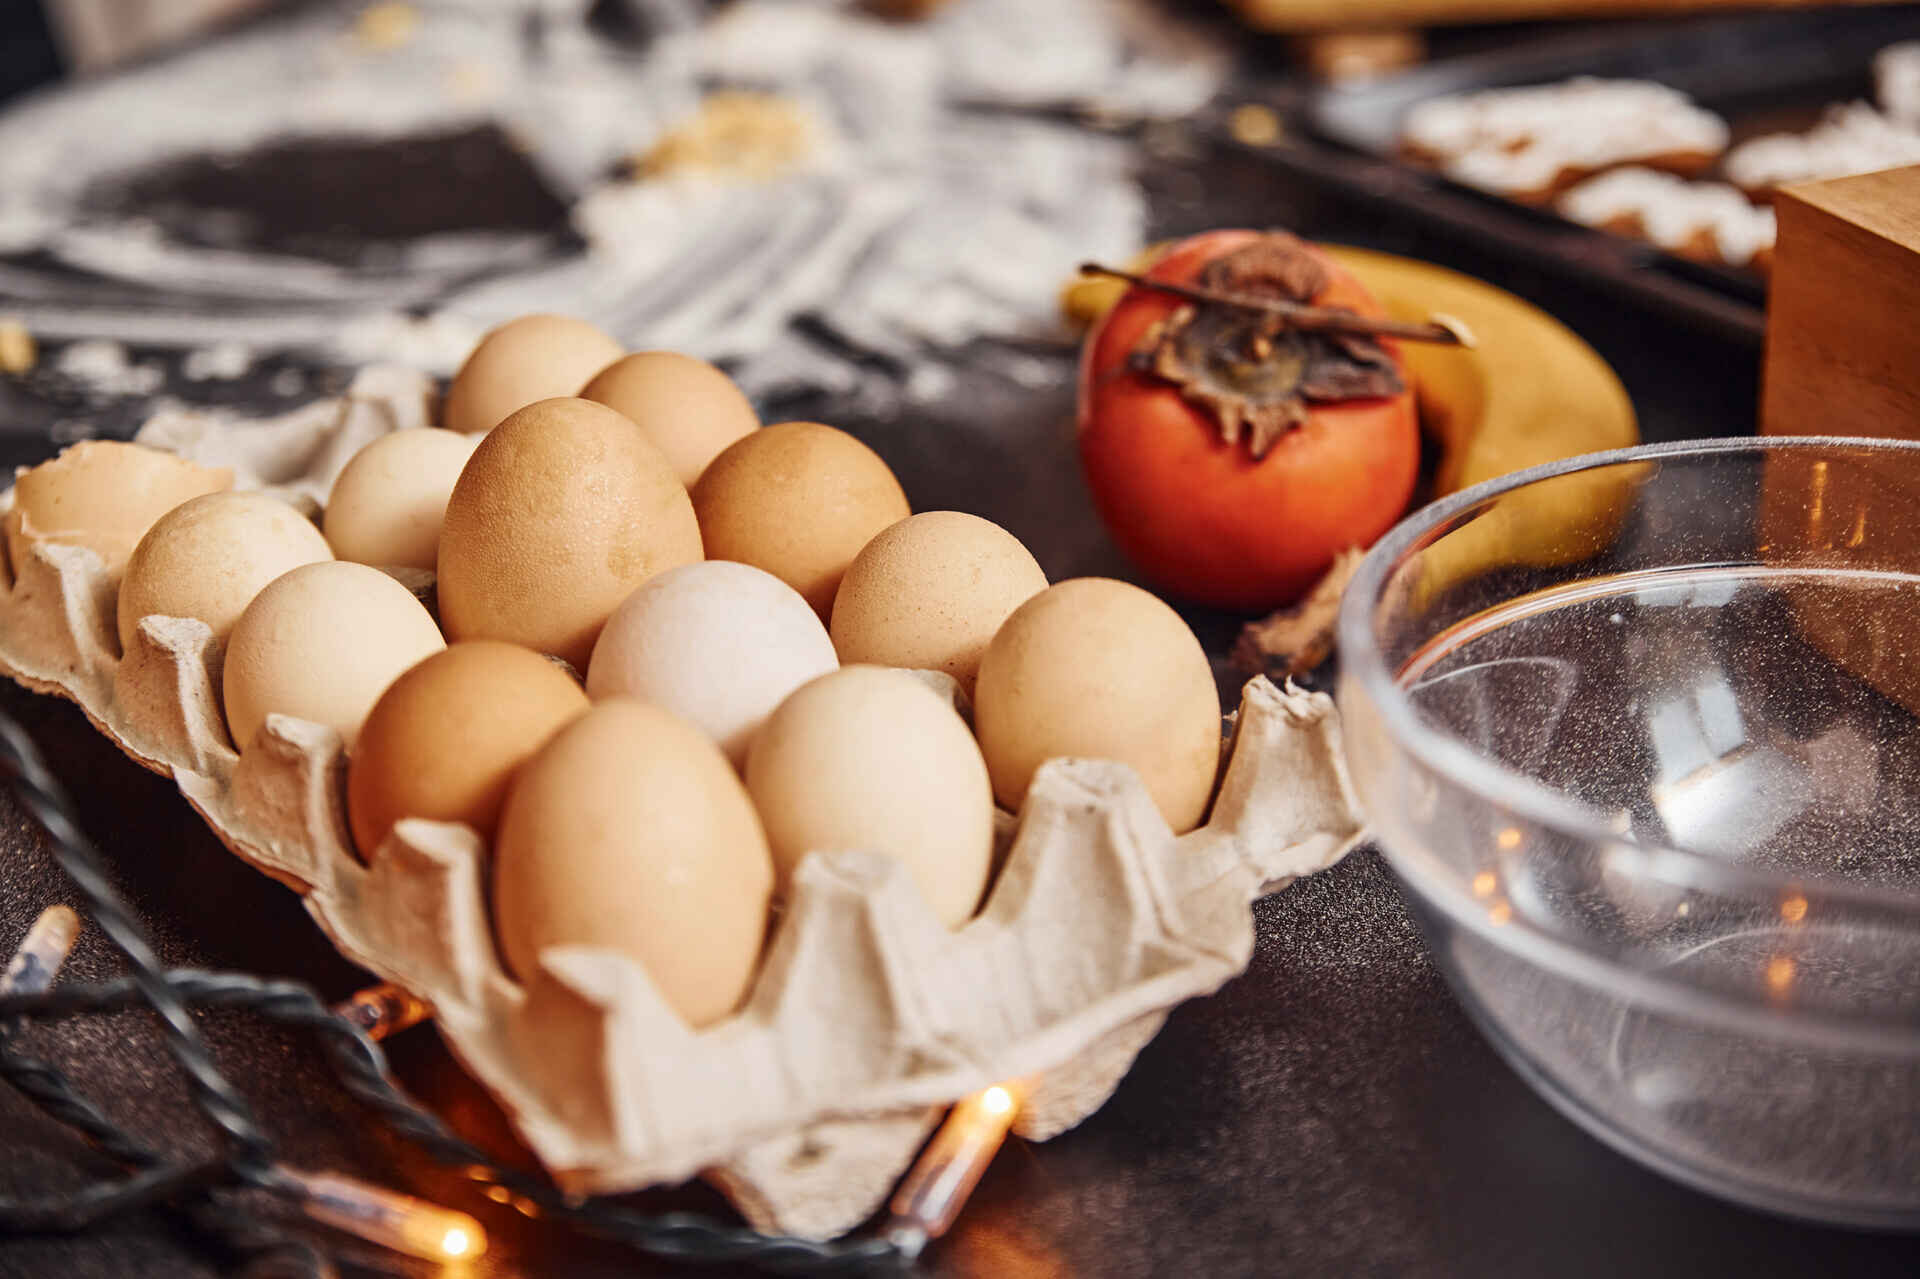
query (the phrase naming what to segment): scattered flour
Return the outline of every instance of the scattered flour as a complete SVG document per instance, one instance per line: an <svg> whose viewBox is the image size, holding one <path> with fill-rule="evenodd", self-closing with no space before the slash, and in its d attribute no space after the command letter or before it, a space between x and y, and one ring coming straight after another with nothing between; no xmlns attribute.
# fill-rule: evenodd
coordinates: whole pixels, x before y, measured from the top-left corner
<svg viewBox="0 0 1920 1279"><path fill-rule="evenodd" d="M750 391L794 384L830 388L869 378L877 364L908 379L923 361L982 337L1051 337L1057 285L1081 258L1130 254L1145 236L1145 209L1127 144L1070 123L1059 107L1114 118L1180 117L1216 94L1230 63L1227 49L1145 0L968 0L919 23L891 23L826 0L740 0L701 26L677 0L642 5L659 36L640 51L600 37L583 21L589 0L546 0L534 8L491 0L423 0L411 38L387 48L355 36L359 3L320 3L138 70L42 95L0 116L0 252L36 251L67 269L64 276L0 258L0 284L35 330L48 335L324 350L345 361L393 360L445 373L486 326L530 309L567 310L597 321L632 346L670 346L734 362ZM584 254L470 235L419 240L376 270L172 242L140 219L90 213L83 194L116 175L189 154L241 154L269 139L292 136L397 137L496 122L571 207ZM734 89L795 101L818 126L812 151L775 177L693 169L631 181L629 163L695 116L706 94ZM127 305L128 284L147 291L149 306Z"/></svg>
<svg viewBox="0 0 1920 1279"><path fill-rule="evenodd" d="M190 351L183 360L182 373L187 381L233 380L243 376L253 367L253 354L248 346L235 342L222 342Z"/></svg>
<svg viewBox="0 0 1920 1279"><path fill-rule="evenodd" d="M52 365L56 372L78 383L90 393L102 397L130 397L150 395L159 390L165 379L164 370L156 363L133 363L126 348L118 342L102 339L91 339L74 343L62 350Z"/></svg>

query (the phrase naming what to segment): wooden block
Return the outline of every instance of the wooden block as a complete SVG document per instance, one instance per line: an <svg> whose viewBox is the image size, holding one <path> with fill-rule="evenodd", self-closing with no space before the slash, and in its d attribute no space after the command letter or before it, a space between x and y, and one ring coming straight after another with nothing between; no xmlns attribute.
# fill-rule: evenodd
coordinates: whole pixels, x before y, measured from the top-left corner
<svg viewBox="0 0 1920 1279"><path fill-rule="evenodd" d="M1776 199L1779 225L1769 308L1761 433L1920 439L1920 360L1915 360L1914 321L1920 314L1920 166L1790 187ZM1920 707L1920 613L1889 592L1884 598L1838 590L1825 575L1838 571L1909 577L1920 563L1920 458L1910 453L1862 452L1826 460L1789 455L1769 459L1762 479L1759 546L1765 563L1810 571L1799 583L1783 587L1803 636L1842 667L1912 711Z"/></svg>
<svg viewBox="0 0 1920 1279"><path fill-rule="evenodd" d="M1798 186L1782 191L1775 200L1778 224L1768 316L1761 427L1765 434L1841 434L1920 439L1920 359L1916 359L1915 325L1920 313L1920 165Z"/></svg>

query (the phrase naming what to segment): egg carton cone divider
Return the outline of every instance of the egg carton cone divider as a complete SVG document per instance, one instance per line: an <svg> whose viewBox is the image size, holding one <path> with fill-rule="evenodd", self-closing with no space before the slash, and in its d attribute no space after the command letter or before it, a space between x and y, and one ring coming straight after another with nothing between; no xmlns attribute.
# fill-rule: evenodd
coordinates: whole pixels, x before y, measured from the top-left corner
<svg viewBox="0 0 1920 1279"><path fill-rule="evenodd" d="M955 932L942 927L897 862L858 851L816 851L800 867L746 1004L727 1020L693 1032L664 1003L639 965L622 955L588 948L552 948L524 986L505 975L491 938L482 840L466 826L406 819L366 864L353 854L344 807L344 745L333 730L275 714L242 753L228 739L216 690L213 634L197 620L145 617L125 655L116 652L115 585L92 550L40 542L6 569L0 591L0 668L27 687L68 697L137 762L168 774L231 851L302 894L307 910L345 956L428 1003L450 1048L502 1105L551 1174L573 1192L614 1192L705 1175L759 1228L824 1237L850 1230L878 1207L950 1102L1004 1079L1031 1081L1014 1132L1041 1141L1069 1129L1102 1105L1175 1004L1212 991L1245 969L1253 949L1252 900L1342 857L1362 833L1331 699L1255 680L1245 686L1220 790L1207 825L1176 838L1130 768L1098 760L1052 760L1038 774L1016 823L1007 822L1005 860L980 915ZM368 368L342 396L264 421L175 412L151 420L136 439L236 473L236 487L264 489L314 511L351 454L381 433L429 423L430 383L401 369Z"/></svg>

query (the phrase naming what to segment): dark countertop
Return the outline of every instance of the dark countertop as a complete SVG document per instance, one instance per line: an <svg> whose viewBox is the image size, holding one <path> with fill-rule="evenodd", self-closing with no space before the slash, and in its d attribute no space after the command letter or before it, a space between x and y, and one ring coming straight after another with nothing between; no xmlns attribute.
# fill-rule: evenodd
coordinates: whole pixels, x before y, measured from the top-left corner
<svg viewBox="0 0 1920 1279"><path fill-rule="evenodd" d="M1734 1208L1643 1171L1560 1118L1493 1054L1447 991L1382 860L1366 849L1258 904L1259 945L1248 973L1214 996L1179 1008L1107 1106L1077 1129L1045 1145L1011 1145L994 1164L954 1234L928 1256L927 1273L974 1276L1639 1274L1902 1275L1920 1274L1920 1240L1815 1229ZM1759 353L1652 320L1588 289L1466 251L1365 206L1317 193L1252 157L1191 140L1157 150L1147 166L1158 234L1237 223L1272 224L1430 258L1487 277L1548 307L1599 347L1629 385L1650 440L1744 432L1754 419ZM89 825L169 961L299 978L337 999L365 980L329 948L291 894L228 855L168 783L131 765L70 706L2 686L0 709L25 724L86 808ZM1060 379L1038 391L971 374L934 410L882 421L804 397L775 410L840 423L871 441L896 468L917 509L962 506L1001 521L1028 542L1052 576L1127 572L1091 515L1074 467L1066 352L1055 353ZM207 1023L224 1065L256 1101L294 1164L350 1170L477 1213L496 1243L480 1274L603 1276L682 1273L516 1216L373 1127L335 1086L310 1043L222 1014ZM34 1048L64 1064L134 1129L188 1150L206 1141L143 1018L133 1014L30 1031ZM82 1239L0 1239L0 1279L139 1275L153 1279L222 1274L223 1258L169 1216L147 1213ZM105 1168L8 1091L0 1089L0 1192L44 1190ZM464 1130L511 1149L498 1112L423 1027L388 1045L404 1085ZM10 799L0 796L0 939L11 945L41 906L73 895ZM48 453L48 424L72 411L16 385L5 390L7 461ZM695 1187L640 1197L644 1204L726 1212L717 1194ZM68 971L77 978L105 976L113 964L92 932ZM1230 641L1235 619L1192 615L1214 653ZM347 1244L339 1255L344 1274L375 1261ZM108 406L101 419L130 426L133 412Z"/></svg>

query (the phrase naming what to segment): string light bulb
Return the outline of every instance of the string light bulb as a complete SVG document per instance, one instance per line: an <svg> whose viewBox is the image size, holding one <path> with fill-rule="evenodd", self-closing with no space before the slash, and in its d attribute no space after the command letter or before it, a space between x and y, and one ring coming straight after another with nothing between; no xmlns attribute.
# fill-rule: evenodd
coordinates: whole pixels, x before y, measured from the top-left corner
<svg viewBox="0 0 1920 1279"><path fill-rule="evenodd" d="M334 1173L309 1173L278 1164L274 1170L297 1195L303 1212L314 1221L352 1234L366 1241L416 1258L445 1263L467 1261L485 1254L488 1238L479 1222L467 1214Z"/></svg>
<svg viewBox="0 0 1920 1279"><path fill-rule="evenodd" d="M373 1041L378 1042L421 1023L431 1015L430 1006L391 983L382 983L361 990L333 1007L332 1011L357 1027Z"/></svg>
<svg viewBox="0 0 1920 1279"><path fill-rule="evenodd" d="M1004 1141L1022 1101L1023 1089L1016 1083L1000 1083L958 1101L901 1184L890 1203L890 1217L881 1234L909 1259L917 1257L932 1240L942 1237L951 1226Z"/></svg>
<svg viewBox="0 0 1920 1279"><path fill-rule="evenodd" d="M81 926L79 916L67 905L54 905L43 910L33 923L0 977L0 994L39 995L50 989L76 942Z"/></svg>

